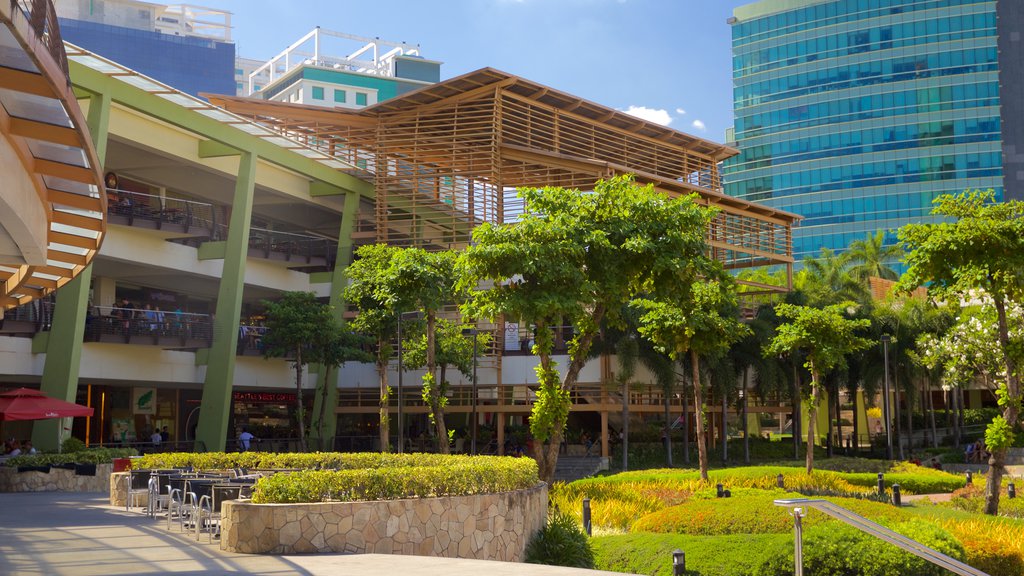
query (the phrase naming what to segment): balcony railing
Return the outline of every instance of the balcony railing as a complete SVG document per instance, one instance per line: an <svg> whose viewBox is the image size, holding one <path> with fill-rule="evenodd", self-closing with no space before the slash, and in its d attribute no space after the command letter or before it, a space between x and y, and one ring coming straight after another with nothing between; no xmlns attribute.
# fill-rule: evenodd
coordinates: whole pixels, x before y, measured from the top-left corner
<svg viewBox="0 0 1024 576"><path fill-rule="evenodd" d="M140 344L159 345L169 347L192 348L209 347L214 334L212 316L205 314L199 314L171 311L146 310L135 308L107 307L94 307L87 317L84 339L88 342L118 342Z"/></svg>
<svg viewBox="0 0 1024 576"><path fill-rule="evenodd" d="M261 253L264 259L282 259L288 262L295 262L313 266L322 266L332 270L336 257L338 243L332 239L297 233L277 231L254 227L250 229L249 245L250 251ZM226 225L222 230L222 234L226 237Z"/></svg>
<svg viewBox="0 0 1024 576"><path fill-rule="evenodd" d="M56 11L50 0L11 0L11 5L21 10L36 36L46 47L48 52L63 72L70 87L70 80L68 64L59 28Z"/></svg>
<svg viewBox="0 0 1024 576"><path fill-rule="evenodd" d="M108 213L113 217L119 218L130 226L137 225L137 221L156 229L174 226L176 230L187 233L194 229L203 230L208 235L219 229L216 209L212 204L195 201L108 188Z"/></svg>

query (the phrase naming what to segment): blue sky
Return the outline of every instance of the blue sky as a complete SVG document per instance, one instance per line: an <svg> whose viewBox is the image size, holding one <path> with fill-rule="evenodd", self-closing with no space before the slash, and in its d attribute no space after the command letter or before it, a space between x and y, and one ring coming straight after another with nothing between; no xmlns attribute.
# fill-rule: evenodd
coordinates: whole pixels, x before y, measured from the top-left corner
<svg viewBox="0 0 1024 576"><path fill-rule="evenodd" d="M423 57L443 61L442 79L488 66L520 76L620 110L641 109L635 113L680 130L720 142L731 123L730 27L725 23L734 8L747 0L365 0L358 2L343 0L205 0L197 4L232 12L233 35L240 55L267 60L318 25L326 29L358 35L420 44Z"/></svg>

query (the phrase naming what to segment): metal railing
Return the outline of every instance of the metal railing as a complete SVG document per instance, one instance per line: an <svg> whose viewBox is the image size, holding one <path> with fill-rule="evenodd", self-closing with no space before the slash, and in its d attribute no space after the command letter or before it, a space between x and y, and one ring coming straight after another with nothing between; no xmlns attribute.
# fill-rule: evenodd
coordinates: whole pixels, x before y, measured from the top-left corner
<svg viewBox="0 0 1024 576"><path fill-rule="evenodd" d="M831 517L923 559L928 562L962 576L989 576L988 574L952 558L830 502L818 499L781 499L773 501L776 506L789 508L794 519L794 554L795 576L803 576L802 547L802 519L807 508L813 508Z"/></svg>
<svg viewBox="0 0 1024 576"><path fill-rule="evenodd" d="M272 253L284 254L287 261L304 260L307 264L322 263L332 269L336 256L338 243L332 239L292 232L285 232L253 227L250 229L249 248L263 252L265 258L270 259ZM226 237L226 227L223 227L222 234Z"/></svg>
<svg viewBox="0 0 1024 576"><path fill-rule="evenodd" d="M58 23L56 9L50 0L11 0L12 9L17 8L23 13L38 40L46 47L47 51L63 72L68 85L70 86L70 80L68 63Z"/></svg>
<svg viewBox="0 0 1024 576"><path fill-rule="evenodd" d="M197 340L209 343L213 336L213 324L211 315L180 312L104 306L97 306L87 315L85 334L85 341L101 341L113 336L124 339L127 344L136 339L144 343L159 342L161 338L176 339L185 342Z"/></svg>
<svg viewBox="0 0 1024 576"><path fill-rule="evenodd" d="M108 213L113 216L120 216L128 219L128 225L134 225L136 220L152 222L158 230L165 224L174 224L183 227L186 233L191 228L199 228L214 231L218 229L217 210L212 204L178 198L154 195L111 188L106 188L109 196Z"/></svg>

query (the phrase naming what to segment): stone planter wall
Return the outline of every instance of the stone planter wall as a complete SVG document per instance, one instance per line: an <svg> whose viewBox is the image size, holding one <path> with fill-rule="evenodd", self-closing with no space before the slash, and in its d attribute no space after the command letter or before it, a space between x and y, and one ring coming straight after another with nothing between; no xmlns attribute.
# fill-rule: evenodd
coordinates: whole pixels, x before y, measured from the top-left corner
<svg viewBox="0 0 1024 576"><path fill-rule="evenodd" d="M17 467L0 466L0 492L6 493L13 492L103 492L107 491L112 469L112 463L96 465L96 476L77 475L74 470L52 467L48 473L36 471L18 472Z"/></svg>
<svg viewBox="0 0 1024 576"><path fill-rule="evenodd" d="M466 496L365 502L300 504L255 504L244 501L228 501L223 504L221 549L232 552L284 554L305 553L381 553L512 561L523 561L526 543L545 525L547 514L547 484L541 483L535 487L512 492Z"/></svg>

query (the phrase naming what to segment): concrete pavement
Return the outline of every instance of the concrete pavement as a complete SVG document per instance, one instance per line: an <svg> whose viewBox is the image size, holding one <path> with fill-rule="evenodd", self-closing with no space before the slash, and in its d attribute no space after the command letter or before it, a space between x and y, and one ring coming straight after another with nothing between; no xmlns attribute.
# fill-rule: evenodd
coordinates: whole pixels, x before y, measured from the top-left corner
<svg viewBox="0 0 1024 576"><path fill-rule="evenodd" d="M0 493L0 575L84 576L171 573L180 575L203 574L266 574L393 576L397 574L419 574L431 576L580 576L611 575L615 573L512 563L389 555L339 555L335 554L278 556L234 554L220 551L218 543L208 544L204 534L201 543L173 528L168 532L165 521L108 506L106 494L56 493Z"/></svg>

